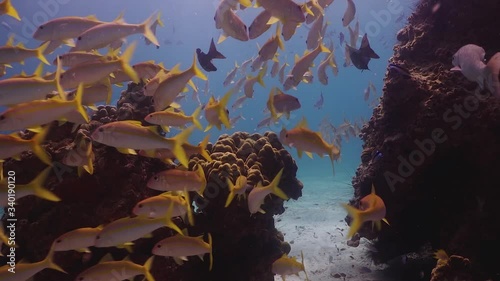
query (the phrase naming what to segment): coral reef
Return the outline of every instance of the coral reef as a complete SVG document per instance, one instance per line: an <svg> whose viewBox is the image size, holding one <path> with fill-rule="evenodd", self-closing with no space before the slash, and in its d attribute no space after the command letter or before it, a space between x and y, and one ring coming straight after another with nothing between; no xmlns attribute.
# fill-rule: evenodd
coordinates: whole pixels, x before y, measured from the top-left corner
<svg viewBox="0 0 500 281"><path fill-rule="evenodd" d="M215 144L208 144L207 149L214 161L208 162L200 155L192 155L189 164L190 171L198 164L203 168L207 179L207 187L202 197L191 191L191 199L196 202L195 226L188 226L180 219L175 220L179 227L188 229L189 236L211 233L213 239L214 269L208 272L208 262L193 257L182 266L176 264L172 258L156 257L153 264L152 273L157 280L240 280L275 280L271 270L271 264L283 254L290 252L290 246L274 226L273 215L284 213L283 200L269 195L262 208L267 213L250 215L246 201L235 198L229 208L224 208L228 192L226 177L233 181L240 175L247 175L249 185L253 186L259 182L267 185L283 167L284 171L279 186L290 198L297 199L301 196L302 183L296 179L297 166L288 152L283 148L276 134L269 132L262 135L239 132L230 136L222 135ZM73 131L73 124L67 123L60 126L53 122L43 147L52 157L54 168L44 186L61 198L61 202L51 202L32 196L18 199L15 216L18 220L16 241L19 246L16 252L17 260L24 259L29 262L44 259L53 240L66 232L83 227L96 227L130 215L135 204L145 198L162 193L148 188L144 185L153 174L174 167L157 159L119 153L116 149L94 142L93 149L95 156L93 176L85 173L79 178L75 169L60 163L65 155L74 145L73 141L89 137L94 130L103 124L118 120L141 120L153 110L151 98L143 95L142 85L131 83L122 94L116 106L99 106L88 124L81 125L78 130ZM54 261L67 271L68 275L52 270L45 270L35 275L34 281L51 280L74 280L79 273L95 264L108 252L117 260L129 255L132 262L143 264L151 254L152 247L160 240L174 234L169 228L154 230L152 238L143 238L136 241L130 254L124 249L114 248L91 248L92 254L81 253L74 251L56 252ZM4 164L5 173L10 170L16 171L17 185L29 182L44 168L44 164L30 152L24 152L20 161L9 159ZM32 133L26 131L22 137L29 138ZM5 262L5 257L0 257L1 262ZM5 246L2 253L8 253Z"/></svg>
<svg viewBox="0 0 500 281"><path fill-rule="evenodd" d="M353 178L354 196L350 203L357 206L361 198L369 193L373 182L377 193L386 203L389 226L384 225L381 232L373 232L367 223L360 233L362 237L373 238L378 237L372 257L377 262L386 262L405 253L415 251L426 243L430 243L434 249L441 248L452 254L468 257L474 277L466 280L479 280L500 274L493 258L500 250L500 229L496 221L500 214L498 206L500 194L496 180L500 166L500 147L498 143L500 136L500 100L487 91L480 91L476 83L468 81L462 74L449 71L453 55L461 46L472 43L482 46L486 51L486 61L498 50L498 39L491 34L498 34L500 2L495 0L475 2L464 0L422 0L409 18L408 25L397 34L398 41L391 62L407 68L412 77L406 77L395 71L389 71L386 75L381 104L374 110L372 118L362 130L364 148L361 158L362 162Z"/></svg>

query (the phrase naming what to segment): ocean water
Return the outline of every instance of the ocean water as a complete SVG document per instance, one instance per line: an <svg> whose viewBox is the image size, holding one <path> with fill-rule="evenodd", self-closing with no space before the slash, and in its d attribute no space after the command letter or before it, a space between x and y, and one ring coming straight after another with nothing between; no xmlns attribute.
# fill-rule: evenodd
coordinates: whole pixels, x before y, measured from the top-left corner
<svg viewBox="0 0 500 281"><path fill-rule="evenodd" d="M245 100L241 109L228 108L230 118L240 115L244 118L240 120L230 129L217 130L213 127L208 133L213 143L222 134L231 134L238 131L262 133L270 130L279 133L283 126L290 130L305 116L312 131L320 131L320 123L326 118L337 127L346 121L362 125L362 119L368 120L382 92L383 80L396 38L396 33L405 23L406 17L410 15L414 4L408 1L386 0L356 1L357 7L355 19L351 26L359 20L360 30L357 45L361 43L361 36L367 33L372 48L381 58L370 60L370 70L361 71L353 66L344 67L344 45L340 46L339 33L345 34L345 41L349 43L349 32L342 24L342 18L348 1L337 0L325 10L325 20L328 24L324 40L327 45L332 40L335 47L334 52L339 72L336 78L328 68L329 84L324 86L318 82L316 68L326 55L321 53L315 61L313 82L307 84L303 82L296 88L285 92L300 98L301 108L293 112L289 120L283 119L270 127L257 128L257 124L266 117L265 109L269 91L274 87L281 87L277 77L273 78L268 74L264 77L265 87L255 84L253 98ZM131 64L151 60L164 64L167 69L179 63L182 70L191 66L196 47L207 53L212 37L216 42L222 31L215 28L214 14L219 2L215 0L110 0L106 1L88 0L39 0L35 1L11 0L23 20L19 21L6 16L0 16L0 43L5 43L10 36L14 36L14 43L21 42L28 47L36 48L41 42L31 39L32 34L41 23L60 17L94 15L101 21L111 21L122 12L127 23L141 23L153 13L160 12L164 27L158 27L156 34L161 46L157 49L153 45L145 46L142 34L128 37L125 46L133 42L138 42ZM334 232L337 227L347 227L341 220L346 213L339 205L352 197L351 180L360 161L362 143L360 139L351 137L348 141L344 140L341 146L341 159L335 163L335 175L328 157L319 158L316 154L312 160L306 156L298 158L295 148L288 148L299 168L297 178L304 183L303 196L300 200L287 202L287 211L277 223L277 228L293 236L297 231L287 228L290 224L286 217L309 220L309 227L315 228L313 219L319 220L317 226L326 224L330 215L336 219L330 230L321 228L316 231L320 241L328 230ZM209 94L204 93L205 81L193 77L194 83L198 86L201 105L206 104L211 96L220 97L235 84L225 87L221 84L234 66L257 55L259 49L275 32L274 26L257 39L242 42L230 37L216 47L226 58L213 61L219 70L206 73L209 83ZM307 33L310 25L303 24L289 41L285 41L285 50L278 50L280 64L286 62L293 66L295 54L301 56L306 49ZM23 65L15 64L7 70L6 78L24 71L30 75L40 62L35 58L30 58ZM191 88L185 99L180 102L186 114L191 114L200 104L194 99ZM237 13L248 27L261 9L249 8ZM306 250L310 241L298 239L292 254L300 254L300 250ZM51 62L58 55L66 52L70 49L65 45L46 57ZM206 134L196 130L189 139L190 143L198 143ZM112 104L116 104L120 94L125 88L114 86ZM364 91L372 82L377 92L372 91L368 100L364 100ZM325 103L320 110L314 107L322 92ZM258 74L247 69L247 73L238 73L234 80L244 76ZM314 244L314 251L325 250L322 244ZM232 97L230 105L244 92L240 92ZM55 71L55 66L45 66L44 71ZM313 258L307 257L306 262L314 264ZM202 118L201 123L205 127L208 123ZM288 65L285 74L292 69ZM323 216L314 216L323 212ZM336 251L332 246L328 250ZM340 236L333 239L341 240Z"/></svg>

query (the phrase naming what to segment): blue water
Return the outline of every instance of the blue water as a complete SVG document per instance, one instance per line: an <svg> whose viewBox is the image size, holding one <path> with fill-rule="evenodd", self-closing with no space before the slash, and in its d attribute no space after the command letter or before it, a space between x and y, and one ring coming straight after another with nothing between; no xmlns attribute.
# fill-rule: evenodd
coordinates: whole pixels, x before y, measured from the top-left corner
<svg viewBox="0 0 500 281"><path fill-rule="evenodd" d="M146 46L142 37L138 35L127 38L127 43L138 41L138 47L133 57L132 64L148 60L164 63L165 67L170 68L179 62L182 69L188 68L191 64L196 47L207 52L211 38L217 41L221 31L216 29L213 18L218 1L212 0L190 0L176 1L154 0L110 0L106 1L88 0L84 1L70 0L43 0L35 1L13 0L13 4L18 10L22 18L21 23L3 15L0 20L10 27L10 32L4 24L0 29L0 42L6 42L9 35L14 34L17 42L22 42L28 47L36 47L41 43L30 38L37 26L48 20L65 16L82 16L95 15L99 20L110 21L123 11L125 21L131 23L141 23L155 11L160 11L166 27L158 27L156 34L161 46L158 50L152 45ZM370 81L376 86L378 95L382 92L383 79L389 57L391 56L397 30L403 26L405 20L395 23L396 19L402 14L409 15L412 4L384 0L356 1L357 7L356 19L360 22L360 36L367 30L372 48L380 55L380 59L371 61L369 66L371 70L362 72L353 66L344 68L344 48L339 47L338 33L343 32L349 41L349 31L342 26L341 19L346 7L346 0L336 0L326 11L325 19L329 24L325 41L333 40L335 44L335 54L339 69L339 75L335 78L328 69L329 85L324 87L315 76L312 84L301 83L296 90L291 90L286 92L298 97L302 105L301 109L294 112L288 121L284 120L270 129L278 133L283 124L290 130L305 115L312 130L319 130L319 123L327 115L337 127L345 118L353 123L363 117L368 120L372 112L370 105L373 95L368 102L363 100L364 91ZM210 85L210 93L217 97L222 96L229 88L223 87L222 82L235 63L239 64L256 55L260 46L275 33L274 26L257 39L243 42L230 38L217 46L218 50L228 58L224 60L214 60L219 71L207 73ZM211 141L215 141L220 134L239 131L264 132L270 128L256 128L259 121L264 118L264 111L270 88L279 85L278 77L272 79L269 75L265 77L265 89L256 83L254 98L246 100L242 108L235 111L230 110L230 118L240 114L247 120L240 120L233 129L217 131L215 127L210 131ZM361 140L352 138L349 142L342 145L341 161L337 162L335 179L348 179L352 175L360 160ZM299 176L326 177L333 180L329 157L321 159L316 156L313 160L306 158L298 159ZM279 51L281 64L286 61L292 66L294 54L302 55L306 47L305 41L308 29L301 25L291 40L285 42L285 51ZM13 69L8 69L8 75L17 74L23 70L31 74L39 62L34 58L28 60L24 66L16 64ZM237 13L248 26L262 9L247 9ZM190 114L198 105L189 95L181 104L186 113ZM207 103L209 96L202 94L206 82L194 77L194 82L200 89L200 98L202 103ZM322 91L324 96L324 106L321 111L313 107ZM195 144L204 137L204 133L196 131L189 140ZM124 88L115 87L112 105L116 103L120 93ZM48 56L48 60L52 61L56 54L61 54L67 51L69 47L65 47ZM317 66L324 57L323 53L314 61ZM54 66L45 67L44 71L56 71ZM230 105L243 93L232 97ZM382 20L376 15L387 15ZM294 149L290 149L293 156L297 155ZM388 12L396 9L399 13ZM206 121L202 119L202 124L206 126ZM316 76L316 67L312 73ZM286 73L292 68L288 66ZM240 73L235 79L241 77Z"/></svg>

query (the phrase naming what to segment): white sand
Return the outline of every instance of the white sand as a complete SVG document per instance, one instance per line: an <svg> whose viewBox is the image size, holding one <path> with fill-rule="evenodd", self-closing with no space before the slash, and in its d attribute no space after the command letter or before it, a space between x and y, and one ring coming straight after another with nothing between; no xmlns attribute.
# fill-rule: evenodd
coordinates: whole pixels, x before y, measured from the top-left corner
<svg viewBox="0 0 500 281"><path fill-rule="evenodd" d="M284 214L275 217L276 226L285 236L285 241L290 242L292 249L289 256L295 256L300 262L300 252L303 251L307 273L311 281L344 280L343 276L337 279L333 275L342 273L346 275L345 280L356 281L383 280L379 277L382 266L375 266L366 255L368 250L366 245L370 243L367 239L362 238L358 247L347 246L346 234L349 228L344 220L347 212L340 206L343 202L347 203L352 196L353 190L349 183L351 178L335 176L335 179L326 177L322 179L308 178L298 178L304 183L303 196L296 201L290 200L285 203L286 210ZM286 276L286 281L305 280L305 275L302 271L299 277L295 275ZM278 275L274 280L283 280Z"/></svg>

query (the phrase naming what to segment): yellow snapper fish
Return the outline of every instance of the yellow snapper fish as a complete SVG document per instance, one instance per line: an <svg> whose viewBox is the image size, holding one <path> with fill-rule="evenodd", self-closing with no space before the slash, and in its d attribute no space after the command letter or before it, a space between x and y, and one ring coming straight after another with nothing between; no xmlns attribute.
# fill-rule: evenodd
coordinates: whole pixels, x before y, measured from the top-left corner
<svg viewBox="0 0 500 281"><path fill-rule="evenodd" d="M8 15L18 20L19 21L21 21L21 19L18 14L17 10L12 6L11 1L12 0L5 0L0 3L0 15Z"/></svg>
<svg viewBox="0 0 500 281"><path fill-rule="evenodd" d="M140 79L144 80L149 79L151 79L157 75L161 70L168 72L165 68L162 61L158 64L157 64L152 60L148 60L150 61L146 61L135 64L132 67L137 73Z"/></svg>
<svg viewBox="0 0 500 281"><path fill-rule="evenodd" d="M94 170L93 165L93 161L95 157L92 148L92 142L90 139L86 140L84 136L77 142L75 139L75 147L67 152L67 153L64 157L61 162L66 165L72 167L78 167L78 176L81 176L84 170L92 176Z"/></svg>
<svg viewBox="0 0 500 281"><path fill-rule="evenodd" d="M441 249L438 249L434 254L434 258L438 259L437 260L437 265L442 265L447 263L449 259L449 257L445 250Z"/></svg>
<svg viewBox="0 0 500 281"><path fill-rule="evenodd" d="M135 83L139 83L139 78L136 72L129 64L129 62L132 57L136 44L132 43L124 52L122 56L114 60L102 61L93 61L78 65L68 69L61 75L60 80L61 86L65 89L77 88L78 84L82 83L86 86L90 85L105 79L113 72L121 68Z"/></svg>
<svg viewBox="0 0 500 281"><path fill-rule="evenodd" d="M271 68L270 74L272 78L276 77L276 76L278 73L280 66L279 62L276 57L274 58L273 59L273 64Z"/></svg>
<svg viewBox="0 0 500 281"><path fill-rule="evenodd" d="M484 83L487 89L494 95L498 98L499 96L500 98L500 52L497 52L496 54L492 56L488 62L484 71L485 80Z"/></svg>
<svg viewBox="0 0 500 281"><path fill-rule="evenodd" d="M283 167L277 174L270 184L266 186L262 186L262 183L260 182L251 190L248 196L248 207L251 214L254 214L258 212L264 213L266 212L260 208L264 202L266 197L271 193L279 197L284 200L289 200L288 196L278 187L283 171Z"/></svg>
<svg viewBox="0 0 500 281"><path fill-rule="evenodd" d="M229 192L229 194L224 207L228 207L231 203L235 196L236 195L238 195L238 198L245 197L246 193L245 194L247 187L247 179L245 176L241 175L236 179L236 181L234 185L231 180L228 178L226 180L228 186Z"/></svg>
<svg viewBox="0 0 500 281"><path fill-rule="evenodd" d="M81 103L83 91L83 86L79 85L75 100L69 101L65 101L58 99L40 100L19 104L12 107L0 114L0 131L7 130L22 130L45 124L58 119L75 109L80 113L87 123L89 120L85 109ZM58 89L62 96L64 94L62 89Z"/></svg>
<svg viewBox="0 0 500 281"><path fill-rule="evenodd" d="M300 102L297 97L283 93L279 88L273 88L270 92L269 97L267 103L267 107L270 112L273 119L275 122L279 118L277 113L285 114L287 119L291 118L290 117L290 112L297 109L301 108Z"/></svg>
<svg viewBox="0 0 500 281"><path fill-rule="evenodd" d="M8 135L0 135L0 159L4 160L11 157L18 158L20 154L24 151L32 150L33 152L41 161L50 166L52 165L51 161L50 156L41 146L42 143L48 132L48 127L37 134L31 139L27 140L21 138L15 133Z"/></svg>
<svg viewBox="0 0 500 281"><path fill-rule="evenodd" d="M152 219L139 216L133 218L129 217L122 218L112 222L104 227L95 237L94 247L110 247L123 245L144 237L147 236L157 229L165 226L181 234L183 234L175 223L171 220L172 216L171 215L173 206L171 205L167 214L165 217L156 218Z"/></svg>
<svg viewBox="0 0 500 281"><path fill-rule="evenodd" d="M326 73L326 67L330 66L333 72L337 67L333 60L334 53L332 52L328 54L318 67L317 72L318 79L322 85L328 85L328 77Z"/></svg>
<svg viewBox="0 0 500 281"><path fill-rule="evenodd" d="M312 65L317 56L322 52L330 53L330 50L323 45L321 38L317 48L312 51L307 53L301 58L296 58L295 64L283 85L285 90L289 90L290 88L295 87L302 81L304 75L309 69Z"/></svg>
<svg viewBox="0 0 500 281"><path fill-rule="evenodd" d="M94 106L96 103L105 102L109 104L111 100L111 96L112 90L111 85L101 84L95 84L90 86L83 89L82 105L90 106ZM73 90L66 94L66 100L72 100L75 98L77 90Z"/></svg>
<svg viewBox="0 0 500 281"><path fill-rule="evenodd" d="M249 39L248 34L247 27L239 17L230 9L227 9L222 15L221 27L223 32L220 36L218 40L217 45L224 41L228 37L232 37L238 40L243 41L248 41Z"/></svg>
<svg viewBox="0 0 500 281"><path fill-rule="evenodd" d="M235 66L227 75L223 82L223 84L225 87L232 83L237 71L239 70L239 67L237 63L235 61Z"/></svg>
<svg viewBox="0 0 500 281"><path fill-rule="evenodd" d="M305 21L305 17L301 6L297 4L291 0L256 0L256 7L262 7L271 13L271 18L268 22L268 24L272 24L278 21L278 20L285 24L289 22L301 23Z"/></svg>
<svg viewBox="0 0 500 281"><path fill-rule="evenodd" d="M162 191L182 191L186 189L188 191L197 191L201 195L203 195L207 182L203 168L198 163L196 170L192 171L187 171L179 169L171 169L160 172L151 177L147 183L147 187L157 190Z"/></svg>
<svg viewBox="0 0 500 281"><path fill-rule="evenodd" d="M216 126L219 131L223 123L226 128L231 128L231 125L229 121L228 112L226 108L230 98L234 92L233 90L229 90L222 98L220 101L216 101L212 95L209 101L206 105L204 110L205 118L208 121L209 125L205 128L204 132L206 132L214 126Z"/></svg>
<svg viewBox="0 0 500 281"><path fill-rule="evenodd" d="M53 247L54 251L68 251L73 250L81 252L90 252L88 247L94 246L95 238L99 233L102 229L102 225L94 228L90 227L79 228L65 233L57 238L54 242Z"/></svg>
<svg viewBox="0 0 500 281"><path fill-rule="evenodd" d="M306 281L309 281L306 270L305 270L303 253L301 250L301 262L299 263L294 257L290 258L285 254L283 254L283 256L277 260L272 264L272 272L275 274L280 275L283 280L283 281L287 280L285 278L286 275L290 275L294 274L298 276L298 272L304 271L304 272L306 276Z"/></svg>
<svg viewBox="0 0 500 281"><path fill-rule="evenodd" d="M188 220L191 225L194 225L194 219L191 206L191 202L189 196L189 194L186 190L183 195L170 192L166 192L157 196L150 197L143 200L137 203L134 208L132 212L136 215L151 218L157 218L167 216L169 207L172 203L173 207L173 210L171 214L172 217L183 217L187 215Z"/></svg>
<svg viewBox="0 0 500 281"><path fill-rule="evenodd" d="M27 280L39 272L43 270L48 268L56 270L61 272L66 273L63 269L53 262L54 249L51 247L47 256L44 260L38 262L32 263L19 263L15 265L15 273L12 272L13 269L8 264L4 266L0 267L0 280L5 281L16 281Z"/></svg>
<svg viewBox="0 0 500 281"><path fill-rule="evenodd" d="M110 60L117 59L119 50L114 50L116 51L112 51L106 55L101 55L98 51L89 52L81 51L69 52L58 56L54 59L53 64L57 64L57 57L61 63L62 67L70 68L83 63L94 61L102 61L102 62Z"/></svg>
<svg viewBox="0 0 500 281"><path fill-rule="evenodd" d="M388 221L385 218L386 213L386 209L384 201L380 197L376 195L373 183L372 186L371 193L360 200L360 210L354 207L347 204L343 204L343 206L346 210L351 218L353 218L347 237L348 239L352 237L355 233L359 231L364 222L369 221L376 225L378 230L382 229L381 228L381 221L383 221L389 225Z"/></svg>
<svg viewBox="0 0 500 281"><path fill-rule="evenodd" d="M35 100L45 99L47 95L61 88L59 79L61 71L60 66L59 66L53 79L47 80L39 76L42 70L41 65L37 69L33 77L19 78L10 78L0 81L0 105L12 105L29 102ZM64 99L64 94L60 96Z"/></svg>
<svg viewBox="0 0 500 281"><path fill-rule="evenodd" d="M252 76L248 76L243 86L245 96L248 98L252 98L253 96L254 91L253 87L256 82L258 82L262 87L266 87L265 86L263 79L267 71L267 65L265 65L259 72L257 76L253 77Z"/></svg>
<svg viewBox="0 0 500 281"><path fill-rule="evenodd" d="M259 57L261 62L262 62L273 59L275 57L278 47L282 50L284 50L284 46L281 37L280 25L278 24L277 23L276 33L273 37L268 40L260 49L258 53L259 54L258 59Z"/></svg>
<svg viewBox="0 0 500 281"><path fill-rule="evenodd" d="M25 60L32 57L36 57L42 62L48 65L51 65L47 60L44 55L44 51L47 47L48 43L43 44L37 48L33 49L26 48L22 43L19 43L15 46L13 46L10 39L9 40L6 45L0 47L0 64L20 63L23 64Z"/></svg>
<svg viewBox="0 0 500 281"><path fill-rule="evenodd" d="M16 201L23 197L31 195L34 195L40 198L56 202L61 200L59 197L42 186L51 171L52 167L48 167L41 172L38 176L29 183L23 185L17 184L15 189L16 193ZM1 197L0 202L0 206L7 206L8 202L8 193L7 182L5 178L2 183L0 181L0 193Z"/></svg>
<svg viewBox="0 0 500 281"><path fill-rule="evenodd" d="M307 122L304 117L301 122L294 128L290 130L282 129L280 133L279 137L282 143L288 146L296 148L299 158L301 157L303 150L312 159L312 153L316 153L322 158L324 154L329 155L332 165L332 170L334 160L337 160L340 156L340 149L333 144L328 144L322 137L319 132L315 132L308 129Z"/></svg>
<svg viewBox="0 0 500 281"><path fill-rule="evenodd" d="M349 25L348 28L350 36L350 46L354 48L356 48L359 35L359 21L357 21L355 25L355 27L353 31Z"/></svg>
<svg viewBox="0 0 500 281"><path fill-rule="evenodd" d="M189 158L193 155L199 154L206 160L210 162L213 160L208 153L206 149L209 139L209 135L206 135L202 142L196 146L188 143L183 143L182 147L186 153ZM176 157L171 150L167 149L155 149L153 150L140 150L138 154L142 156L156 158L161 159L165 161L165 159L172 159Z"/></svg>
<svg viewBox="0 0 500 281"><path fill-rule="evenodd" d="M347 7L342 19L343 26L345 27L349 25L354 19L356 11L356 8L354 3L353 0L347 0Z"/></svg>
<svg viewBox="0 0 500 281"><path fill-rule="evenodd" d="M158 40L152 31L151 26L156 19L157 14L156 12L152 15L141 24L131 24L123 23L121 20L114 22L97 25L85 31L77 37L76 46L70 50L72 51L86 51L103 48L116 41L134 34L141 33L156 46L159 46Z"/></svg>
<svg viewBox="0 0 500 281"><path fill-rule="evenodd" d="M323 26L324 19L323 15L319 15L317 19L315 20L308 33L308 35L306 41L307 49L308 49L312 50L317 48L320 39Z"/></svg>
<svg viewBox="0 0 500 281"><path fill-rule="evenodd" d="M143 266L139 265L127 260L117 261L110 261L99 263L89 268L81 273L76 277L75 281L108 281L112 280L117 281L126 280L133 280L135 276L140 275L145 275L145 280L152 281L156 281L150 271L153 263L154 256L151 256L145 263Z"/></svg>
<svg viewBox="0 0 500 281"><path fill-rule="evenodd" d="M187 261L187 256L199 256L203 261L203 255L208 253L210 256L210 261L209 270L211 270L213 266L212 243L212 238L210 234L208 234L208 242L203 241L203 236L193 237L186 236L180 235L169 237L158 242L153 248L152 253L159 256L167 256L174 257L175 261L179 264L181 260Z"/></svg>
<svg viewBox="0 0 500 281"><path fill-rule="evenodd" d="M155 126L149 127L142 126L140 121L115 121L101 126L92 133L91 137L94 141L117 148L121 152L126 151L133 154L130 150L139 150L141 149L148 150L160 148L166 148L172 150L174 154L181 164L186 167L188 166L188 160L185 152L181 145L189 140L188 139L194 128L194 127L187 128L173 138L164 138L157 133Z"/></svg>
<svg viewBox="0 0 500 281"><path fill-rule="evenodd" d="M154 94L154 102L155 110L158 111L162 110L169 106L175 99L179 93L181 93L193 76L198 77L203 80L207 80L207 78L203 72L197 67L197 60L195 54L192 64L190 68L186 70L181 72L178 65L168 72L165 77L160 83Z"/></svg>
<svg viewBox="0 0 500 281"><path fill-rule="evenodd" d="M272 14L267 10L263 10L252 22L250 26L248 27L249 39L253 39L257 38L265 32L272 26L268 24L268 23L271 18Z"/></svg>
<svg viewBox="0 0 500 281"><path fill-rule="evenodd" d="M167 127L163 130L168 129L168 126L183 127L187 125L188 123L192 122L198 129L203 130L202 126L199 121L198 118L201 111L201 107L198 107L191 116L187 116L180 112L174 112L172 108L169 108L163 111L154 112L150 114L145 117L145 121L149 123L162 126L162 128Z"/></svg>

